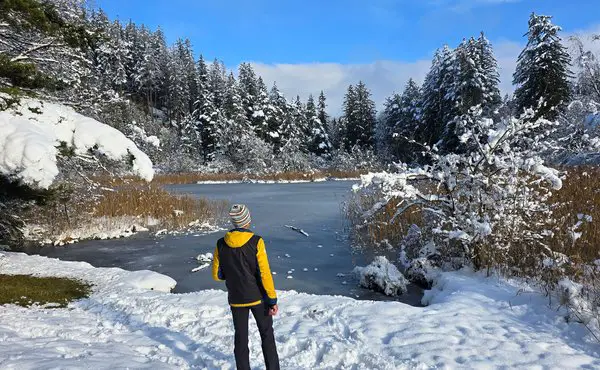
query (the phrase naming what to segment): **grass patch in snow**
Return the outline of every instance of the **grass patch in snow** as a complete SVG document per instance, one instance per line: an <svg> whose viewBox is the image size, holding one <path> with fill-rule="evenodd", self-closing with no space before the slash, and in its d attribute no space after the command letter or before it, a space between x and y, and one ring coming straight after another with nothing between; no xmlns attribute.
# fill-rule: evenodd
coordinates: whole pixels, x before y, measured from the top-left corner
<svg viewBox="0 0 600 370"><path fill-rule="evenodd" d="M91 286L87 284L73 279L56 277L37 277L29 275L6 275L0 274L0 305L11 304L27 307L35 304L44 305L49 308L66 307L70 302L87 297L91 292Z"/></svg>

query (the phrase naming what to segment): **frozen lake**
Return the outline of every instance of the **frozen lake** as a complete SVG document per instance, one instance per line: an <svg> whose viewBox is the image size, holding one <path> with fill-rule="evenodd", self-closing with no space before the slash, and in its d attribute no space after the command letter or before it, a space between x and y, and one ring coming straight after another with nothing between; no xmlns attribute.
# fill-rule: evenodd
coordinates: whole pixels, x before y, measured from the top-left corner
<svg viewBox="0 0 600 370"><path fill-rule="evenodd" d="M330 182L290 184L244 184L186 185L168 186L169 191L246 204L251 210L253 231L264 238L277 289L297 291L316 294L341 295L362 299L389 300L386 296L357 287L357 282L350 274L355 265L366 265L369 261L362 255L352 253L345 235L342 204L349 195L353 182L345 181ZM119 267L128 270L148 269L171 276L178 282L175 292L182 293L208 289L224 289L224 284L212 281L210 268L194 273L189 271L198 265L193 258L201 253L213 252L216 241L223 233L204 235L169 235L158 237L142 234L126 239L82 242L66 247L46 247L35 253L65 260L86 261L97 267ZM398 300L415 305L420 303L421 291L418 287L411 287L408 294ZM292 225L307 231L309 237L288 229L283 225ZM337 277L344 273L346 277Z"/></svg>

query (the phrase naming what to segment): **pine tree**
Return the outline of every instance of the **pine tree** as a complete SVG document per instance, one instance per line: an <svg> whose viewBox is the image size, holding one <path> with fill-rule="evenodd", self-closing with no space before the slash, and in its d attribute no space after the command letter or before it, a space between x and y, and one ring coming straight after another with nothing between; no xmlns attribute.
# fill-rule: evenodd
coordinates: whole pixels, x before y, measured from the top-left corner
<svg viewBox="0 0 600 370"><path fill-rule="evenodd" d="M481 73L483 95L482 102L483 114L486 116L491 117L500 106L502 104L502 100L499 87L500 79L497 61L494 55L493 49L491 44L485 36L482 31L477 41L477 45L479 53L479 57Z"/></svg>
<svg viewBox="0 0 600 370"><path fill-rule="evenodd" d="M309 125L307 118L306 106L302 102L298 95L295 100L290 111L293 125L294 126L286 128L292 131L288 132L284 132L284 134L288 134L290 138L287 142L293 142L298 149L305 153L307 153L309 149L308 137Z"/></svg>
<svg viewBox="0 0 600 370"><path fill-rule="evenodd" d="M188 70L190 61L188 58L183 41L180 38L176 43L175 47L170 51L169 60L169 66L170 74L168 82L168 106L169 118L172 124L176 126L190 113L190 101L192 101L188 80Z"/></svg>
<svg viewBox="0 0 600 370"><path fill-rule="evenodd" d="M251 123L258 137L265 141L269 141L269 115L271 114L272 108L270 104L269 95L267 88L262 78L260 76L257 81L257 96L254 103Z"/></svg>
<svg viewBox="0 0 600 370"><path fill-rule="evenodd" d="M561 28L553 24L551 16L536 15L532 12L529 22L529 29L526 35L528 39L527 45L519 56L513 82L516 86L515 97L518 112L522 113L525 109L532 108L536 111L534 119L540 118L552 119L556 118L561 108L569 101L571 94L571 88L569 81L571 74L569 70L570 58L558 35Z"/></svg>
<svg viewBox="0 0 600 370"><path fill-rule="evenodd" d="M412 142L415 138L421 122L422 116L422 110L421 105L422 101L421 90L413 79L409 79L402 95L395 94L388 98L384 104L384 109L378 120L377 137L379 154L383 157L390 157L394 160L399 160L405 162L411 162L418 158L419 148Z"/></svg>
<svg viewBox="0 0 600 370"><path fill-rule="evenodd" d="M402 99L401 95L394 93L393 95L387 98L383 105L383 110L379 116L377 122L376 131L376 148L379 156L384 159L395 160L397 156L395 146L396 139L394 135L396 131L396 128L401 119L401 109Z"/></svg>
<svg viewBox="0 0 600 370"><path fill-rule="evenodd" d="M318 112L318 118L321 123L322 124L326 127L328 127L329 116L328 115L326 111L327 106L326 102L326 98L324 93L325 92L321 91L318 100L318 104L317 108Z"/></svg>
<svg viewBox="0 0 600 370"><path fill-rule="evenodd" d="M267 99L267 91L264 83L260 84L258 79L252 67L249 63L241 63L239 67L238 80L239 80L241 101L248 120L259 137L264 138L266 134L266 126L267 126L265 114L260 104Z"/></svg>
<svg viewBox="0 0 600 370"><path fill-rule="evenodd" d="M208 67L202 55L200 55L197 64L197 81L198 93L196 98L194 115L199 123L201 132L204 157L205 161L214 161L217 152L218 136L218 123L221 118L219 112L213 104L211 92L209 88L209 74Z"/></svg>
<svg viewBox="0 0 600 370"><path fill-rule="evenodd" d="M416 138L416 134L422 117L422 106L421 108L422 94L420 88L413 79L409 79L401 98L400 105L400 118L395 127L393 135L394 136L393 147L396 158L406 162L414 161L419 157L418 152L419 148L415 146L412 142Z"/></svg>
<svg viewBox="0 0 600 370"><path fill-rule="evenodd" d="M327 156L331 150L331 146L330 139L324 124L319 117L319 112L313 98L312 93L307 100L306 109L306 120L308 129L306 133L308 143L308 151L318 156Z"/></svg>
<svg viewBox="0 0 600 370"><path fill-rule="evenodd" d="M423 86L422 105L423 112L422 127L420 127L418 141L431 145L437 144L441 138L446 124L452 120L456 115L456 105L454 87L455 87L454 80L456 75L455 66L455 57L454 53L447 45L441 49L436 51L433 59L431 68L427 75Z"/></svg>
<svg viewBox="0 0 600 370"><path fill-rule="evenodd" d="M282 135L282 126L288 114L288 104L285 98L281 93L275 83L274 83L269 95L269 113L267 116L268 133L267 134L267 141L272 144L275 152L278 152L281 147Z"/></svg>
<svg viewBox="0 0 600 370"><path fill-rule="evenodd" d="M212 99L215 109L221 109L224 105L228 82L228 78L226 73L226 69L222 62L215 59L209 68L208 81L208 89Z"/></svg>
<svg viewBox="0 0 600 370"><path fill-rule="evenodd" d="M376 121L376 115L375 104L371 98L371 94L362 81L355 87L350 86L344 100L344 114L346 121L347 149L357 146L362 149L373 149L374 143L374 133Z"/></svg>

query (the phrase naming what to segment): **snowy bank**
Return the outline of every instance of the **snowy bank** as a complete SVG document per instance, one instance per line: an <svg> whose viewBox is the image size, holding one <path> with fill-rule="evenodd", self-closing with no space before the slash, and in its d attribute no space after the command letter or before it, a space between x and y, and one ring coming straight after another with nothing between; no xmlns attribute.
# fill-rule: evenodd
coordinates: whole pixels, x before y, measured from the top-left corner
<svg viewBox="0 0 600 370"><path fill-rule="evenodd" d="M224 181L215 180L199 181L195 183L199 185L224 184L240 184L244 183L259 184L287 184L310 183L318 182L335 181L358 181L361 179L355 178L316 178L318 179L304 180L256 180L252 179L238 180L222 180Z"/></svg>
<svg viewBox="0 0 600 370"><path fill-rule="evenodd" d="M597 344L588 343L585 330L577 324L568 324L550 308L544 298L527 291L517 294L523 287L463 272L444 273L433 290L427 294L428 307L418 308L395 302L358 301L344 297L310 295L293 292L280 292L280 315L275 318L275 333L283 369L424 369L433 367L446 368L599 368L600 364ZM212 290L186 294L163 293L135 283L137 274L114 268L94 268L87 263L67 262L15 253L5 253L0 259L0 273L11 274L34 273L41 276L75 277L94 283L94 292L89 298L71 304L65 309L22 308L15 306L0 306L0 369L72 368L233 369L233 330L225 292ZM251 360L255 369L263 368L260 340L255 325L250 325Z"/></svg>
<svg viewBox="0 0 600 370"><path fill-rule="evenodd" d="M76 155L87 155L91 151L117 161L127 160L131 157L132 169L135 174L148 181L152 180L154 172L151 160L129 139L116 129L75 112L72 108L63 105L29 99L22 99L19 105L6 111L0 111L0 174L20 180L27 184L47 188L51 185L59 172L57 165L57 156L60 155L59 150L73 150Z"/></svg>

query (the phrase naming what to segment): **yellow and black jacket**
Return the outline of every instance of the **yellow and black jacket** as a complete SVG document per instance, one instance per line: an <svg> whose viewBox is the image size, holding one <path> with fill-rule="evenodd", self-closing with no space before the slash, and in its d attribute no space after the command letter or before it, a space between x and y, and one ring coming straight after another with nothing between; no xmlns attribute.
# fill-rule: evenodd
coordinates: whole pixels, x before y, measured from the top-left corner
<svg viewBox="0 0 600 370"><path fill-rule="evenodd" d="M277 298L267 256L264 242L261 237L246 229L235 229L230 231L218 241L215 251L212 269L213 279L217 281L225 281L228 291L229 304L233 307L249 307L264 303L268 305L277 305Z"/></svg>

